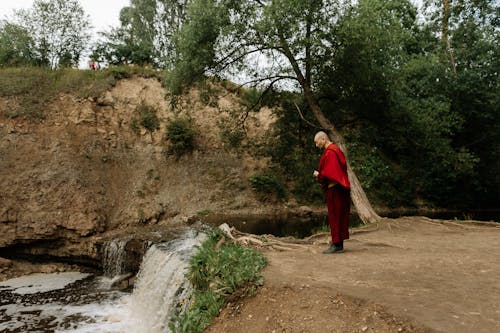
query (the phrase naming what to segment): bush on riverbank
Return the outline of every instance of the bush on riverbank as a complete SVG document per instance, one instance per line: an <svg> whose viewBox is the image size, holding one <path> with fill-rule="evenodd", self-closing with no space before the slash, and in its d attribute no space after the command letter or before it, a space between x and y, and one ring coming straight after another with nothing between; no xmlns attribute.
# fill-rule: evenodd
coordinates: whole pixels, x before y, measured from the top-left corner
<svg viewBox="0 0 500 333"><path fill-rule="evenodd" d="M237 293L252 295L256 287L264 284L261 272L267 263L266 258L256 250L244 247L238 244L227 244L218 249L217 245L223 236L218 230L214 230L210 237L199 247L197 252L191 259L187 275L195 290L191 304L183 314L173 319L169 324L170 329L177 333L189 333L202 332L218 314L230 295Z"/></svg>

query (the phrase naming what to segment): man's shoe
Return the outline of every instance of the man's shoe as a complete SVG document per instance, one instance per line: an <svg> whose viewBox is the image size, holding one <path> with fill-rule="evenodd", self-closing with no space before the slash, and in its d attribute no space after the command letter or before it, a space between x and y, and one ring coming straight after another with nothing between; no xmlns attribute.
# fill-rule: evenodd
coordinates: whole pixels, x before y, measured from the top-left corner
<svg viewBox="0 0 500 333"><path fill-rule="evenodd" d="M343 250L345 249L336 247L333 245L327 249L322 252L325 254L342 253L345 251Z"/></svg>

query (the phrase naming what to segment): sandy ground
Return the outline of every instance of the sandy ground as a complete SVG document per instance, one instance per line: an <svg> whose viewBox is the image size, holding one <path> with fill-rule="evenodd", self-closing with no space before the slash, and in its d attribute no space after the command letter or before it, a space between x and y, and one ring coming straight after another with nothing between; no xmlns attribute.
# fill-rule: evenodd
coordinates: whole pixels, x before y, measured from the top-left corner
<svg viewBox="0 0 500 333"><path fill-rule="evenodd" d="M500 224L486 224L431 220L426 218L413 217L390 220L352 232L350 240L345 243L346 252L342 254L321 254L329 238L325 236L308 246L306 250L276 251L265 250L269 263L264 273L265 285L253 296L228 304L207 332L244 332L248 333L309 332L481 332L487 333L500 332Z"/></svg>

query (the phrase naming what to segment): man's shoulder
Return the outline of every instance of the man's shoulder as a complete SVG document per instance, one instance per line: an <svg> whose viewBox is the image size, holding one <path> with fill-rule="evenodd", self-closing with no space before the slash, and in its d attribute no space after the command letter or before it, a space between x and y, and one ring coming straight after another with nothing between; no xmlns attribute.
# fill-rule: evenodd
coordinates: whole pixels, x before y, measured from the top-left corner
<svg viewBox="0 0 500 333"><path fill-rule="evenodd" d="M342 152L341 151L340 149L336 144L332 143L327 146L326 151L330 151L334 153Z"/></svg>

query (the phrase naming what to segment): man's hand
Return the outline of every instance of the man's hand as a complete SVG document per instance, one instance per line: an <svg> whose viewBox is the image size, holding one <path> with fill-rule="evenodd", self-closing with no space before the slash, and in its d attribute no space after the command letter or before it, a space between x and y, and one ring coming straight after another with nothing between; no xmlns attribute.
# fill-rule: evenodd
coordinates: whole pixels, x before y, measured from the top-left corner
<svg viewBox="0 0 500 333"><path fill-rule="evenodd" d="M313 173L314 178L315 177L318 177L319 173L316 169Z"/></svg>

